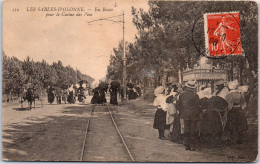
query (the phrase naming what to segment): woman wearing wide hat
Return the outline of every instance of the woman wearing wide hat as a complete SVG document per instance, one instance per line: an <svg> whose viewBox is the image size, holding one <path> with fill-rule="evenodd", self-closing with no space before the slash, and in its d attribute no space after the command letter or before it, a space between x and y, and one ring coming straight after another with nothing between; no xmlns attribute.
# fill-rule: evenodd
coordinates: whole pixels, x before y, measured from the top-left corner
<svg viewBox="0 0 260 164"><path fill-rule="evenodd" d="M153 127L154 129L158 129L159 135L159 139L164 140L166 140L166 136L165 138L164 134L166 126L166 116L167 110L166 97L164 93L165 92L165 88L161 86L160 86L155 89L154 94L156 97L153 104L157 107L157 110L155 114Z"/></svg>

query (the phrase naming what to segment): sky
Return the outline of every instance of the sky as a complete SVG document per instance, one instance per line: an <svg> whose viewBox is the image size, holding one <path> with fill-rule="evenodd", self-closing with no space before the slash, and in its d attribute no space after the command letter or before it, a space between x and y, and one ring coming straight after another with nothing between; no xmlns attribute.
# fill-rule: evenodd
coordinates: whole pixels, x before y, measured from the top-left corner
<svg viewBox="0 0 260 164"><path fill-rule="evenodd" d="M114 23L111 21L100 21L89 23L87 22L99 19L114 16L121 15L124 10L125 16L125 40L133 43L137 30L132 22L131 7L142 8L146 11L148 10L148 2L144 0L83 0L9 0L3 2L3 51L8 56L14 56L23 61L28 55L35 61L40 61L44 60L51 64L60 60L65 66L69 65L75 68L97 80L105 77L110 56L114 47L118 47L119 42L123 37L122 23ZM83 8L84 11L65 11L64 8ZM122 21L122 16L111 18L115 21ZM110 10L103 11L103 7ZM82 14L81 16L76 16L77 13ZM73 14L75 16L64 16ZM88 16L84 15L88 12Z"/></svg>

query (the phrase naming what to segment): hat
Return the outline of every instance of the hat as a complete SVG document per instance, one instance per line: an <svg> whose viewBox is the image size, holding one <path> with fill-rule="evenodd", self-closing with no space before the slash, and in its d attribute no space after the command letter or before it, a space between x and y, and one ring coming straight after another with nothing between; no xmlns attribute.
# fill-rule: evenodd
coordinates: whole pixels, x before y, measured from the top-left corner
<svg viewBox="0 0 260 164"><path fill-rule="evenodd" d="M199 99L201 99L205 97L204 92L203 91L199 91L200 92L197 92L198 97L199 95Z"/></svg>
<svg viewBox="0 0 260 164"><path fill-rule="evenodd" d="M163 93L165 89L163 86L161 86L157 87L154 91L154 95L157 96L158 96L158 95Z"/></svg>
<svg viewBox="0 0 260 164"><path fill-rule="evenodd" d="M230 90L236 90L238 88L239 84L237 80L236 80L229 82L228 86Z"/></svg>
<svg viewBox="0 0 260 164"><path fill-rule="evenodd" d="M239 92L248 92L248 88L249 89L247 85L243 85L245 86L239 86L238 89Z"/></svg>
<svg viewBox="0 0 260 164"><path fill-rule="evenodd" d="M212 92L211 88L206 88L198 92L197 91L197 95L199 96L199 99L206 98L210 99L212 96Z"/></svg>
<svg viewBox="0 0 260 164"><path fill-rule="evenodd" d="M86 88L86 84L84 82L82 85L83 88Z"/></svg>
<svg viewBox="0 0 260 164"><path fill-rule="evenodd" d="M187 86L189 88L193 88L193 89L197 87L196 81L189 81L184 85Z"/></svg>
<svg viewBox="0 0 260 164"><path fill-rule="evenodd" d="M224 84L224 80L220 80L215 83L216 87L218 85Z"/></svg>
<svg viewBox="0 0 260 164"><path fill-rule="evenodd" d="M80 87L79 84L75 84L75 87L78 88Z"/></svg>

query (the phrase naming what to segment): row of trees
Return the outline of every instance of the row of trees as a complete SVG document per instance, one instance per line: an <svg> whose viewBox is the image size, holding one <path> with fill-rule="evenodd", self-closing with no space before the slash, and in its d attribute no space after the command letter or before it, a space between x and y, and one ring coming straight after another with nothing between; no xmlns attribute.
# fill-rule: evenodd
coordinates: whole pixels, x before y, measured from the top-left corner
<svg viewBox="0 0 260 164"><path fill-rule="evenodd" d="M228 2L220 1L216 2L210 1L163 1L149 1L149 9L146 13L143 9L137 9L132 7L133 22L138 30L138 34L134 43L126 43L127 69L127 80L137 82L143 81L148 78L154 80L154 86L159 85L164 77L164 73L168 71L168 76L173 76L178 78L178 70L183 71L187 65L192 68L199 58L204 55L205 46L203 14L207 13L222 12L229 12L238 11L240 15L241 41L245 56L244 57L232 56L222 59L209 59L212 64L223 66L227 65L231 68L230 72L232 79L234 70L240 70L239 76L245 84L250 86L251 91L256 88L258 79L257 74L258 71L257 66L258 49L257 32L257 3L247 1ZM122 42L120 42L118 47L114 49L114 55L110 59L110 64L107 70L107 78L121 80L122 74Z"/></svg>
<svg viewBox="0 0 260 164"><path fill-rule="evenodd" d="M18 95L21 90L26 84L30 83L35 87L36 85L40 92L47 88L48 86L53 85L61 88L75 83L81 80L86 80L91 84L94 80L90 76L83 74L78 70L74 70L71 66L63 66L62 61L54 62L50 65L44 59L40 62L34 62L29 56L23 61L18 60L16 57L10 57L6 56L3 51L3 62L2 83L2 88L3 94L7 94ZM76 78L78 81L76 82Z"/></svg>

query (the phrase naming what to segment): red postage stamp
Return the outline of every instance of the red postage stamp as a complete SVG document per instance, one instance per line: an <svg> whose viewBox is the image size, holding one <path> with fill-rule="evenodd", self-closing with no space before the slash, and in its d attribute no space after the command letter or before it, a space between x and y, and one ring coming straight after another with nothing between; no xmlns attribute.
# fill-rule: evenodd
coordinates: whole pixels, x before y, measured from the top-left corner
<svg viewBox="0 0 260 164"><path fill-rule="evenodd" d="M240 29L239 16L239 12L232 12L230 13L212 13L204 14L204 26L206 50L207 56L211 57L215 57L231 55L241 55L242 49L241 44Z"/></svg>

